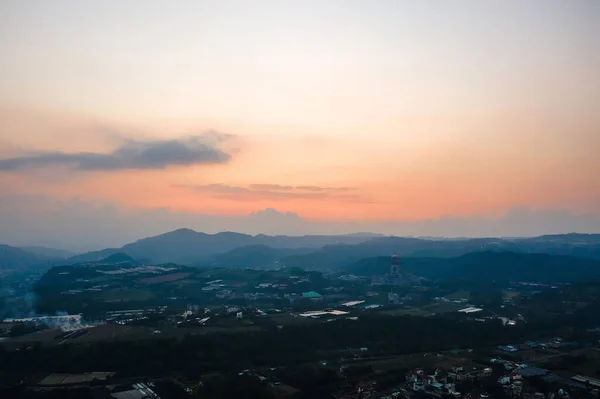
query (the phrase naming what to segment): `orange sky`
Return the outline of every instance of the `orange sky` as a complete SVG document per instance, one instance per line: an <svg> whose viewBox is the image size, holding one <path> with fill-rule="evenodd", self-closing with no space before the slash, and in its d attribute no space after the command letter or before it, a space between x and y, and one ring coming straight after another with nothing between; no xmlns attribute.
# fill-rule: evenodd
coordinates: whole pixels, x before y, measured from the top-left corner
<svg viewBox="0 0 600 399"><path fill-rule="evenodd" d="M0 6L0 43L4 65L0 73L0 195L41 195L66 200L73 197L130 208L164 208L184 212L241 216L267 207L296 213L310 220L417 220L449 215L497 215L515 206L526 205L534 209L564 209L576 213L600 213L600 27L600 8L593 2L499 2L446 5L436 8L387 2L376 4L349 2L281 4L269 1L249 8L241 2L232 7L199 2L182 2L176 7L160 2L137 14L134 2L90 6L75 2L6 2ZM71 161L47 161L47 153L103 155L135 143L187 143L190 137L199 137L228 159L215 162L180 162L169 159L159 167L136 168L124 157L125 167L78 170ZM19 167L2 167L2 160L20 160ZM229 135L216 143L215 132ZM190 25L194 15L205 19Z"/></svg>

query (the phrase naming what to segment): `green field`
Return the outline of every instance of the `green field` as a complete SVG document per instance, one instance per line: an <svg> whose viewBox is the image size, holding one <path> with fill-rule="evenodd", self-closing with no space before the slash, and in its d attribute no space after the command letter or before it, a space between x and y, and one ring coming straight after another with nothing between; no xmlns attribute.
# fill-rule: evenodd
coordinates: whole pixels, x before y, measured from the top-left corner
<svg viewBox="0 0 600 399"><path fill-rule="evenodd" d="M597 373L600 368L600 349L596 348L591 348L587 349L582 349L548 358L547 360L539 363L542 367L547 368L554 373L566 378L569 378L577 374L597 378Z"/></svg>
<svg viewBox="0 0 600 399"><path fill-rule="evenodd" d="M277 325L284 325L282 326L291 325L309 324L312 323L319 322L319 320L316 320L309 317L303 317L299 316L295 317L292 316L288 313L281 313L269 315L264 317L269 319Z"/></svg>
<svg viewBox="0 0 600 399"><path fill-rule="evenodd" d="M433 313L431 311L420 309L422 308L408 307L403 308L395 309L381 311L380 313L385 315L394 316L429 316Z"/></svg>
<svg viewBox="0 0 600 399"><path fill-rule="evenodd" d="M451 294L445 296L447 299L452 300L458 300L465 299L469 300L470 299L470 295L469 291L463 290L459 291L457 291Z"/></svg>
<svg viewBox="0 0 600 399"><path fill-rule="evenodd" d="M520 292L516 291L503 291L503 299L510 300L511 300L516 297L518 297L522 294Z"/></svg>
<svg viewBox="0 0 600 399"><path fill-rule="evenodd" d="M449 368L453 366L461 366L469 369L486 367L477 363L467 356L443 354L439 355L434 353L427 353L425 354L418 354L368 359L364 359L352 362L351 364L360 364L369 365L373 368L374 372L384 372L396 370L405 370L415 368L440 367Z"/></svg>

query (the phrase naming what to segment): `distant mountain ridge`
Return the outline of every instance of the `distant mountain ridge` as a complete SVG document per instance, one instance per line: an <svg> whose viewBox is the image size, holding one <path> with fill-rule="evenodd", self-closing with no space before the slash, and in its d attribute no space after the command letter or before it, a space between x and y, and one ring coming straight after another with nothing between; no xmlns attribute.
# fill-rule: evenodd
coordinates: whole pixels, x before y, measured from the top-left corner
<svg viewBox="0 0 600 399"><path fill-rule="evenodd" d="M66 259L76 255L75 253L67 250L46 247L36 246L25 246L19 248L34 254L46 257L55 258L62 258Z"/></svg>
<svg viewBox="0 0 600 399"><path fill-rule="evenodd" d="M188 229L179 229L156 236L141 239L118 248L109 248L70 257L67 263L76 263L100 260L116 253L125 253L134 258L156 263L174 262L179 264L222 267L262 267L277 262L281 265L318 269L338 269L349 265L361 259L395 253L404 257L456 257L470 252L501 251L566 255L600 259L600 234L577 234L553 235L530 238L486 238L442 239L384 236L365 233L332 236L322 235L290 236L269 236L261 234L255 236L232 232L223 232L215 234L207 234Z"/></svg>
<svg viewBox="0 0 600 399"><path fill-rule="evenodd" d="M468 253L490 251L500 252L533 253L574 256L587 258L600 259L600 235L571 235L516 239L484 238L449 240L450 239L438 240L416 238L388 237L377 238L353 245L341 245L325 246L312 253L283 258L282 262L291 267L301 267L319 269L338 269L364 258L395 254L404 257L457 257ZM583 241L581 236L585 236Z"/></svg>
<svg viewBox="0 0 600 399"><path fill-rule="evenodd" d="M28 251L23 249L3 244L0 244L0 270L5 270L22 271L28 269L39 268L41 269L50 267L60 261L60 258L46 256Z"/></svg>
<svg viewBox="0 0 600 399"><path fill-rule="evenodd" d="M215 255L202 260L196 263L195 266L206 267L231 268L248 268L269 269L284 266L282 259L289 256L302 255L310 253L315 249L307 248L274 248L264 245L252 245L250 246L239 247L225 253Z"/></svg>
<svg viewBox="0 0 600 399"><path fill-rule="evenodd" d="M255 236L232 232L223 232L215 234L207 234L184 228L159 235L138 240L119 248L109 248L98 251L90 252L69 258L69 263L75 263L99 260L119 251L138 259L147 259L159 263L170 262L190 264L210 256L228 252L237 248L258 245L266 246L277 249L289 249L310 248L317 249L328 244L356 244L372 239L371 235L344 235L334 236L318 235L296 236L269 236L260 234Z"/></svg>

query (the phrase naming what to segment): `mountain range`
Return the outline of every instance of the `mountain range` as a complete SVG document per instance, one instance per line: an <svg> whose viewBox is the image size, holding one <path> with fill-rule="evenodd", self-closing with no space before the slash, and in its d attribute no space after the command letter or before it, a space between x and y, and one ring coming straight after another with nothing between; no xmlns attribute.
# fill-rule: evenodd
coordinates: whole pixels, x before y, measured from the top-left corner
<svg viewBox="0 0 600 399"><path fill-rule="evenodd" d="M140 261L148 263L175 263L192 266L241 268L246 267L267 268L276 265L281 266L310 268L321 270L343 268L354 264L362 259L395 254L405 257L451 258L474 252L494 251L498 252L539 253L576 256L586 258L600 259L600 234L574 234L552 235L529 238L480 238L476 239L414 238L387 236L365 233L331 236L324 235L286 236L249 235L231 232L207 234L188 229L180 229L156 236L142 239L117 248L109 248L72 256L65 251L42 248L17 248L0 244L0 269L17 269L37 266L44 267L55 264L73 264L96 261L120 253L124 253Z"/></svg>
<svg viewBox="0 0 600 399"><path fill-rule="evenodd" d="M261 245L276 249L291 249L308 248L317 249L327 245L343 244L352 245L367 241L378 236L367 234L355 234L336 236L315 235L299 236L269 236L260 234L255 236L232 232L223 232L215 234L207 234L188 229L180 229L153 237L141 239L120 248L110 248L78 255L70 258L69 261L76 263L86 261L95 261L106 257L114 253L126 253L137 259L147 259L157 263L171 262L185 264L191 264L217 254L224 253L241 247Z"/></svg>

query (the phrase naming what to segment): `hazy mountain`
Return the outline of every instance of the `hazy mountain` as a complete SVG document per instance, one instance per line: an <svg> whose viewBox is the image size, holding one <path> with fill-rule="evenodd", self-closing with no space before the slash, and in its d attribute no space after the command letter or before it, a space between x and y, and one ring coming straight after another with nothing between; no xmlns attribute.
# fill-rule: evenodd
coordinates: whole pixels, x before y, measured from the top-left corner
<svg viewBox="0 0 600 399"><path fill-rule="evenodd" d="M18 271L33 268L43 268L51 266L58 259L30 252L23 249L1 244L0 245L0 270L14 270Z"/></svg>
<svg viewBox="0 0 600 399"><path fill-rule="evenodd" d="M600 234L589 234L571 233L566 234L550 235L543 235L538 237L530 238L529 241L546 242L558 242L576 245L583 245L598 244L600 241Z"/></svg>
<svg viewBox="0 0 600 399"><path fill-rule="evenodd" d="M271 236L260 234L253 237L253 245L264 245L276 248L320 248L326 245L335 245L342 244L351 245L361 243L369 240L375 237L382 237L384 236L371 233L355 233L357 234L334 235L317 235L289 236L283 235Z"/></svg>
<svg viewBox="0 0 600 399"><path fill-rule="evenodd" d="M59 259L60 257L65 259L77 255L73 252L61 249L52 248L36 246L28 246L19 248L29 252L38 255L46 257L55 258Z"/></svg>
<svg viewBox="0 0 600 399"><path fill-rule="evenodd" d="M127 263L136 264L140 263L137 260L125 253L115 253L99 261L98 262L98 263L105 264L117 264L126 262Z"/></svg>
<svg viewBox="0 0 600 399"><path fill-rule="evenodd" d="M538 237L526 239L516 240L516 247L527 252L535 252L574 255L576 256L589 257L600 259L600 234L587 234L569 233L571 234L553 235L546 235Z"/></svg>
<svg viewBox="0 0 600 399"><path fill-rule="evenodd" d="M238 248L258 246L273 248L273 251L263 248L252 253L252 258L245 261L248 266L255 267L261 263L268 264L280 259L284 265L320 269L342 268L363 258L385 255L397 254L401 256L424 257L455 257L468 253L488 250L573 255L600 259L600 235L573 234L527 238L432 239L379 236L364 233L334 236L311 235L303 236L285 236L249 235L232 232L225 232L214 234L207 234L188 229L179 229L164 234L139 240L119 248L110 248L75 256L69 259L70 263L100 260L115 253L125 253L137 259L143 259L157 263L173 262L183 264L213 263L220 264L232 261L241 268L243 262L239 258L247 249L237 253L230 254L231 258L224 257L219 260L215 255L222 254ZM303 249L296 252L274 251L278 249Z"/></svg>
<svg viewBox="0 0 600 399"><path fill-rule="evenodd" d="M401 271L435 280L465 280L477 282L492 282L527 281L545 283L580 281L588 279L600 279L600 260L561 255L486 251L466 254L459 257L447 258L403 258L401 264ZM345 269L348 273L367 276L384 274L390 271L390 257L375 257L361 260Z"/></svg>
<svg viewBox="0 0 600 399"><path fill-rule="evenodd" d="M281 259L287 267L298 267L316 269L336 269L345 267L363 258L396 254L403 256L422 256L445 257L458 256L469 252L480 251L494 246L498 239L472 239L452 241L437 241L426 239L395 237L376 238L354 245L328 245L310 254L291 256Z"/></svg>
<svg viewBox="0 0 600 399"><path fill-rule="evenodd" d="M253 245L236 248L223 254L218 254L197 263L195 266L208 267L233 268L262 268L266 269L270 268L274 268L282 266L280 260L288 256L307 254L314 251L314 249L308 248L274 248L264 245Z"/></svg>
<svg viewBox="0 0 600 399"><path fill-rule="evenodd" d="M545 236L533 238L511 239L490 238L442 240L394 237L375 238L355 245L330 245L308 254L287 257L282 260L287 266L320 269L331 269L342 268L363 258L397 254L404 257L455 257L471 252L494 251L534 253L544 253L560 255L567 255L600 259L600 235L568 235L564 238L560 236Z"/></svg>
<svg viewBox="0 0 600 399"><path fill-rule="evenodd" d="M280 249L287 248L293 249L308 248L316 249L328 244L353 244L363 242L371 238L367 236L344 235L340 236L274 236L260 235L254 236L231 232L225 232L214 234L207 234L188 229L179 229L174 231L152 237L142 239L119 248L110 248L78 255L68 259L72 263L100 260L114 253L122 252L139 259L146 259L158 263L171 262L187 264L195 263L213 255L227 252L236 248L259 245Z"/></svg>
<svg viewBox="0 0 600 399"><path fill-rule="evenodd" d="M98 251L94 251L81 254L73 256L67 259L67 263L75 264L74 263L99 261L113 254L119 253L123 251L118 248L107 248Z"/></svg>

